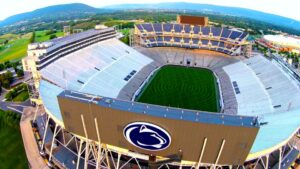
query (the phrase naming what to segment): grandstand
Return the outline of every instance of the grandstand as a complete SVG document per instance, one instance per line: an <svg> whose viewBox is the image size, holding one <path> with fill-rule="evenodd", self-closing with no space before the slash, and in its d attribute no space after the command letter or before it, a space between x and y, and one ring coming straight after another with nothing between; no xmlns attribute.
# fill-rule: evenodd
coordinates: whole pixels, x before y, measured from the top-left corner
<svg viewBox="0 0 300 169"><path fill-rule="evenodd" d="M93 93L97 95L111 97L117 97L120 91L127 83L130 79L134 77L135 73L140 71L143 67L151 63L153 61L115 39L112 39L103 41L73 53L54 62L42 70L41 71L41 76L52 82L56 82L58 85L67 89L88 93Z"/></svg>
<svg viewBox="0 0 300 169"><path fill-rule="evenodd" d="M209 26L205 26L182 24L177 24L163 23L165 24L157 23L146 23L144 24L140 24L136 26L135 30L137 37L136 43L146 47L157 47L168 46L190 48L211 50L216 51L230 55L236 55L241 53L241 47L245 41L248 35L247 33L229 29Z"/></svg>
<svg viewBox="0 0 300 169"><path fill-rule="evenodd" d="M198 168L202 167L225 168L287 168L295 159L299 153L299 139L295 135L299 132L300 120L300 96L299 81L291 75L294 70L287 68L283 68L278 59L269 60L258 54L250 58L243 56L242 48L246 43L247 33L225 28L169 23L147 23L135 25L135 48L128 46L117 39L116 30L112 28L95 29L42 43L29 45L28 56L22 62L25 71L31 72L34 84L32 90L31 101L35 102L43 111L41 116L37 116L34 122L41 139L40 149L42 154L46 154L51 166L62 168ZM211 70L216 77L220 94L221 112L217 113L155 105L135 102L135 99L144 88L149 79L157 70L166 65L174 65L186 67L197 67Z"/></svg>

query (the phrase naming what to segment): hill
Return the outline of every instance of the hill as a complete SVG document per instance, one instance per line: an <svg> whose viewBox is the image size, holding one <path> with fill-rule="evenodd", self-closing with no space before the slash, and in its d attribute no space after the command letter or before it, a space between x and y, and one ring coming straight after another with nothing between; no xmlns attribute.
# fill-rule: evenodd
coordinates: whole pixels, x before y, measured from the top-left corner
<svg viewBox="0 0 300 169"><path fill-rule="evenodd" d="M300 21L276 15L248 9L243 8L231 7L220 6L214 5L204 4L192 3L179 2L175 3L169 3L147 4L123 4L104 7L107 9L129 10L138 9L156 9L179 10L190 10L202 12L213 13L217 13L225 15L230 15L249 18L266 22L270 23L275 25L288 27L293 29L300 30Z"/></svg>
<svg viewBox="0 0 300 169"><path fill-rule="evenodd" d="M128 10L142 9L147 10L171 11L175 13L193 12L197 12L202 14L224 16L247 18L260 22L266 23L280 27L295 30L298 32L300 31L300 21L280 16L262 12L243 8L229 7L205 4L192 3L178 2L173 3L144 4L124 4L102 7L104 8L97 8L79 3L66 4L51 6L39 9L33 11L12 16L0 22L0 34L8 33L12 30L10 25L15 26L14 33L24 32L39 29L41 24L47 24L58 23L58 21L73 21L79 19L95 18L103 21L108 18L119 19L118 12L125 12L121 15L129 15ZM58 29L61 29L61 24ZM51 29L57 29L56 27Z"/></svg>
<svg viewBox="0 0 300 169"><path fill-rule="evenodd" d="M78 3L74 3L72 4L56 5L38 9L33 11L15 15L7 18L4 20L0 22L0 27L7 26L12 24L23 23L32 20L39 20L43 21L50 20L58 20L63 19L61 20L74 19L80 17L84 17L86 16L95 14L100 12L100 9L95 8L84 4Z"/></svg>

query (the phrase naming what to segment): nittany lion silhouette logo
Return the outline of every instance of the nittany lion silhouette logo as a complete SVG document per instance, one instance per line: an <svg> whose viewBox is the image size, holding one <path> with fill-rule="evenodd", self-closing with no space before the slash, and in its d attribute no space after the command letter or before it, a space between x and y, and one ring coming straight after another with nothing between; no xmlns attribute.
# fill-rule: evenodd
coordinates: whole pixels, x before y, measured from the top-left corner
<svg viewBox="0 0 300 169"><path fill-rule="evenodd" d="M156 125L150 123L142 122L136 122L128 124L125 128L123 132L124 136L128 142L129 142L133 145L142 149L153 151L157 151L166 149L170 144L171 142L171 138L167 131L166 131L162 128Z"/></svg>

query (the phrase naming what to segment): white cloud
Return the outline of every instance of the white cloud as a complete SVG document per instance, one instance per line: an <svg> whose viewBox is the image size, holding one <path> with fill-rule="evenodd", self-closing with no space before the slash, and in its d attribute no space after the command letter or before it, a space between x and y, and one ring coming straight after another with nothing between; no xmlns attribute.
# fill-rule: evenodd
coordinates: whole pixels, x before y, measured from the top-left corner
<svg viewBox="0 0 300 169"><path fill-rule="evenodd" d="M96 7L102 7L108 5L114 4L131 3L151 3L168 2L181 1L198 3L217 4L215 5L231 6L247 8L253 9L269 13L271 13L291 18L295 19L300 21L300 17L299 12L300 1L296 0L236 0L172 0L145 0L141 1L131 0L112 0L108 1L98 0L62 0L64 1L58 0L9 0L5 1L3 0L0 4L0 20L2 20L9 16L20 13L31 11L35 9L43 7L57 4L68 3L73 3L78 2L87 4Z"/></svg>

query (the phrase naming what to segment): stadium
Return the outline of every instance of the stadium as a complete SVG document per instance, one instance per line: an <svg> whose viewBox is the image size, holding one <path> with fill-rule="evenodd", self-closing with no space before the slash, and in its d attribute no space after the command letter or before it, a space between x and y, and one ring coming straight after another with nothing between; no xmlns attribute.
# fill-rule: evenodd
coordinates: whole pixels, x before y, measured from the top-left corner
<svg viewBox="0 0 300 169"><path fill-rule="evenodd" d="M129 46L119 40L120 35L115 28L98 26L94 29L41 43L30 44L28 48L28 56L22 60L24 70L32 73L31 90L31 101L35 103L42 113L36 115L32 125L36 130L36 138L41 155L48 159L50 166L57 168L220 168L289 168L299 154L299 140L298 135L300 123L300 102L299 75L281 59L275 56L271 59L258 54L251 54L251 43L247 42L248 33L239 30L206 25L207 19L186 16L181 18L175 23L143 23L135 25Z"/></svg>

